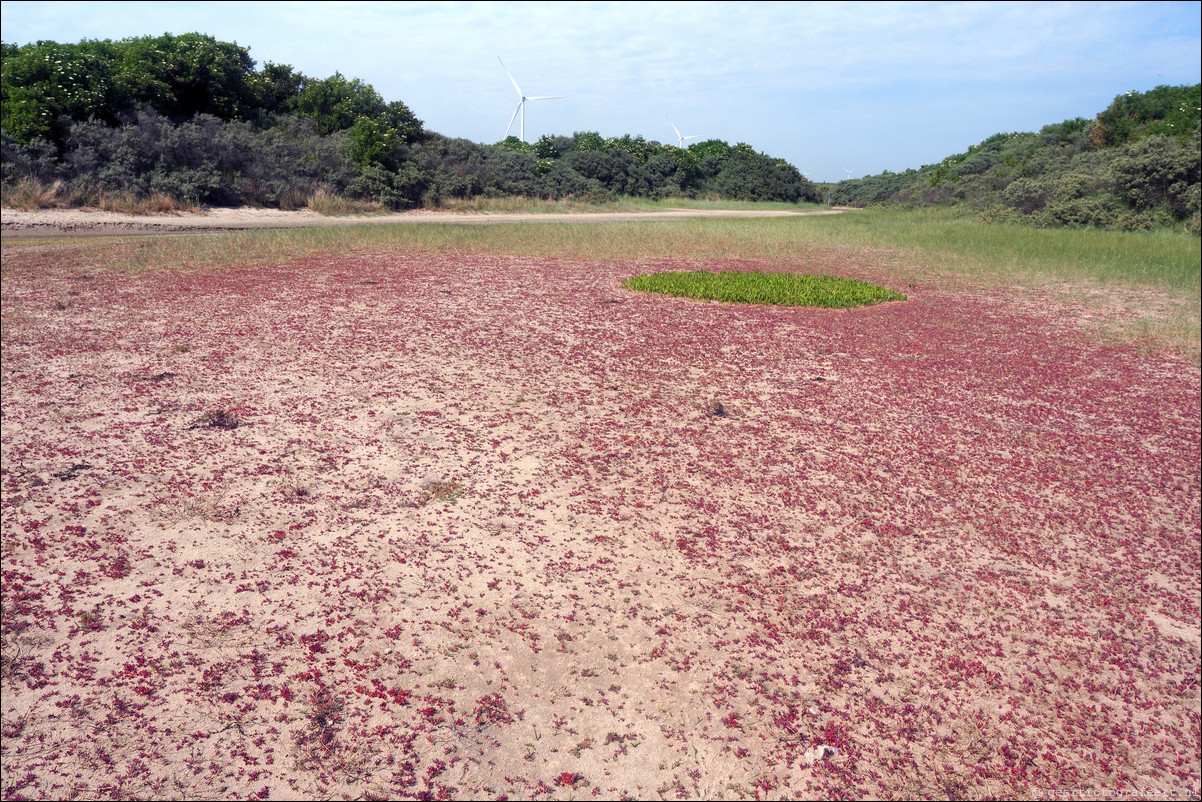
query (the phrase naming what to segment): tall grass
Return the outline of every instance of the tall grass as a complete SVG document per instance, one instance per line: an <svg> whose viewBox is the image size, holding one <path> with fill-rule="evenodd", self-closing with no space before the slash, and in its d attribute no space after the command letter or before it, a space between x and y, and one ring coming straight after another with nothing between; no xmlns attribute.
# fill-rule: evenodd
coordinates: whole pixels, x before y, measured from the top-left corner
<svg viewBox="0 0 1202 802"><path fill-rule="evenodd" d="M390 209L381 203L352 200L338 195L328 193L323 189L319 189L307 199L306 207L316 213L328 216L339 216L372 213L387 213Z"/></svg>
<svg viewBox="0 0 1202 802"><path fill-rule="evenodd" d="M139 196L131 192L109 192L59 181L47 184L30 178L24 178L12 184L4 186L0 200L4 208L27 211L56 208L68 209L81 208L92 208L132 215L151 215L174 214L182 212L198 213L202 211L197 205L187 203L164 193L156 193L148 197Z"/></svg>
<svg viewBox="0 0 1202 802"><path fill-rule="evenodd" d="M47 184L28 178L24 178L11 185L4 185L0 199L4 207L28 211L54 207L68 204L77 200L74 196L68 196L68 188L60 181Z"/></svg>

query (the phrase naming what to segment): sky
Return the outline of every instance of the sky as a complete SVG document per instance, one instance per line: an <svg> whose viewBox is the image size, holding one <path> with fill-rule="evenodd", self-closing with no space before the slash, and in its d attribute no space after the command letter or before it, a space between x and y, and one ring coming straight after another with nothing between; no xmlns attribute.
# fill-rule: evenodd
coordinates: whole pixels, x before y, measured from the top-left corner
<svg viewBox="0 0 1202 802"><path fill-rule="evenodd" d="M936 163L998 132L1032 131L1074 117L1093 117L1122 92L1202 82L1202 4L1195 2L729 2L486 2L309 2L0 2L3 42L21 44L47 39L61 42L197 32L247 47L257 63L280 62L319 79L337 72L369 82L388 101L401 100L433 131L482 143L502 140L519 98L499 59L527 95L565 95L562 99L527 102L525 138L595 130L605 137L629 134L667 143L677 142L668 115L683 135L747 143L762 153L786 159L814 181L832 181Z"/></svg>

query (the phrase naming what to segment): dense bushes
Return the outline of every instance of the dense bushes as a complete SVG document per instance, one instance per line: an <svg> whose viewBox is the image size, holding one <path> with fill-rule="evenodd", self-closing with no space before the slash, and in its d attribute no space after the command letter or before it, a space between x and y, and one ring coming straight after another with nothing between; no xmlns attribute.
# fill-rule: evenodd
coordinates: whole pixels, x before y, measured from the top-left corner
<svg viewBox="0 0 1202 802"><path fill-rule="evenodd" d="M543 138L531 145L512 137L491 146L429 133L403 102L386 102L369 84L337 74L323 80L302 75L288 66L268 63L257 70L248 49L196 33L120 40L2 46L2 173L6 204L20 185L31 203L94 203L107 196L168 197L187 204L247 204L293 208L318 193L399 209L478 197L518 196L605 202L622 195L654 198L712 196L751 201L821 202L822 194L789 163L760 154L746 144L710 140L682 148L630 136L605 139L594 131ZM1094 119L1076 118L1029 133L998 134L937 164L834 184L825 200L842 205L954 206L972 210L984 220L1135 229L1174 225L1200 230L1199 156L1202 86L1124 93Z"/></svg>
<svg viewBox="0 0 1202 802"><path fill-rule="evenodd" d="M828 199L833 203L861 206L884 204L911 206L945 205L965 207L990 222L1022 222L1036 225L1139 229L1176 225L1197 234L1199 230L1200 160L1199 109L1202 105L1202 86L1159 87L1147 93L1130 92L1118 97L1096 120L1077 118L1043 128L1039 133L999 134L937 164L899 174L888 173L833 185Z"/></svg>
<svg viewBox="0 0 1202 802"><path fill-rule="evenodd" d="M25 178L47 183L64 182L73 188L72 196L90 200L106 193L147 197L161 193L191 204L248 204L289 208L304 204L307 197L321 187L339 191L356 177L356 166L350 157L350 135L344 131L324 138L318 135L313 121L296 117L285 117L269 128L257 128L244 121L224 121L205 113L178 124L146 109L127 124L111 127L99 121L77 122L68 127L61 153L42 139L25 146L3 134L3 178L6 188Z"/></svg>
<svg viewBox="0 0 1202 802"><path fill-rule="evenodd" d="M480 196L518 196L606 201L621 195L652 197L714 195L745 200L821 201L819 190L786 162L759 154L750 147L711 140L685 150L632 136L604 139L594 132L552 137L528 145L512 137L491 147L427 132L403 102L386 102L369 84L337 74L325 79L308 78L285 65L267 64L257 71L247 49L198 34L62 44L4 45L2 74L3 184L7 200L17 184L61 187L61 193L34 192L28 197L87 203L111 193L134 197L169 196L188 204L243 204L294 207L318 192L398 209Z"/></svg>
<svg viewBox="0 0 1202 802"><path fill-rule="evenodd" d="M745 200L821 201L819 191L789 164L757 153L746 146L736 146L730 159L708 160L681 158L677 148L651 143L637 155L607 139L600 150L579 150L576 142L594 143L595 133L545 139L528 146L515 140L487 146L430 133L406 144L372 119L361 117L351 128L321 136L314 120L293 115L278 117L269 128L202 114L179 124L146 109L124 124L110 127L99 121L73 123L64 134L61 149L42 139L24 145L3 134L3 177L6 188L23 179L70 184L73 197L92 197L102 193L167 194L190 204L296 206L317 190L400 209L456 198L519 196L604 202L620 196L663 197L714 195Z"/></svg>
<svg viewBox="0 0 1202 802"><path fill-rule="evenodd" d="M819 190L788 163L759 154L746 145L707 142L711 150L719 145L728 156L705 163L692 149L685 150L636 137L603 139L597 132L579 132L570 137L550 135L528 145L512 137L492 146L432 134L399 150L401 162L424 179L423 203L433 204L444 198L519 196L604 202L622 196L662 198L713 195L736 199L821 202Z"/></svg>

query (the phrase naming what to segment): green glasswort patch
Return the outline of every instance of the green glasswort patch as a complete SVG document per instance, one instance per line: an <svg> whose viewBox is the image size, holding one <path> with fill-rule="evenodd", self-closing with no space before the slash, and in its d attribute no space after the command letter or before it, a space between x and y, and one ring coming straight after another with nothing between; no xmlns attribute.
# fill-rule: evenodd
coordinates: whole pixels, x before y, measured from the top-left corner
<svg viewBox="0 0 1202 802"><path fill-rule="evenodd" d="M831 308L848 308L907 298L904 294L860 281L826 276L815 276L778 273L728 271L715 273L703 271L673 272L640 275L625 280L622 286L634 290L701 299L740 303Z"/></svg>

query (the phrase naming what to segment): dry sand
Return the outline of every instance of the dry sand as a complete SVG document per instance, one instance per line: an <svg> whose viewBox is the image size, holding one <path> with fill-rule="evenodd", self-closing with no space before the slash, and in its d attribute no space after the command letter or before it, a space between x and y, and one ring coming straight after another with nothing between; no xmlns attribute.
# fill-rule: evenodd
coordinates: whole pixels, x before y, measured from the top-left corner
<svg viewBox="0 0 1202 802"><path fill-rule="evenodd" d="M1183 358L1100 344L1080 333L1080 310L993 290L972 292L896 283L888 252L816 251L805 265L706 264L711 268L817 271L873 280L910 293L910 301L839 311L732 306L632 293L618 286L626 275L679 265L368 253L303 259L282 266L127 274L68 264L52 244L5 254L3 279L3 709L2 785L5 798L1029 798L1052 790L1199 792L1199 374Z"/></svg>
<svg viewBox="0 0 1202 802"><path fill-rule="evenodd" d="M48 209L33 211L3 209L0 213L0 235L5 239L59 237L94 237L281 228L422 223L491 224L522 222L602 222L729 217L772 217L833 214L843 210L792 211L782 210L712 210L676 209L660 212L550 213L466 213L419 211L373 215L325 216L309 210L287 211L245 207L241 208L212 208L202 214L184 213L169 215L134 215L83 209Z"/></svg>

